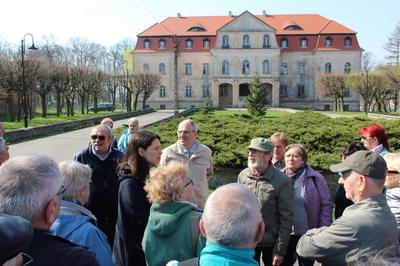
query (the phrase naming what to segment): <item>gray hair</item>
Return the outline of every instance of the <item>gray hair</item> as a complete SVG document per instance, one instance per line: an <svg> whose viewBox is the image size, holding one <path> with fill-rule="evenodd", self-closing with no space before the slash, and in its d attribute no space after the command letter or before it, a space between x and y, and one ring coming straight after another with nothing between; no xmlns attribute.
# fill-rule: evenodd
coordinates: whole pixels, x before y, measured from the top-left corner
<svg viewBox="0 0 400 266"><path fill-rule="evenodd" d="M20 156L9 160L2 165L0 169L0 212L16 216L20 216L32 222L34 222L44 215L45 208L50 201L55 198L62 184L63 180L56 162L47 156L41 155L28 155L26 156Z"/></svg>
<svg viewBox="0 0 400 266"><path fill-rule="evenodd" d="M110 136L112 136L113 132L113 130L108 126L104 124L102 124L95 126L92 130L96 129L96 130L100 131L104 129L105 129Z"/></svg>
<svg viewBox="0 0 400 266"><path fill-rule="evenodd" d="M244 185L232 183L220 187L211 194L206 203L204 210L203 217L204 225L208 241L216 244L233 248L250 248L254 243L259 226L262 221L261 210L261 205L252 191Z"/></svg>
<svg viewBox="0 0 400 266"><path fill-rule="evenodd" d="M181 120L180 124L184 122L189 122L191 124L192 130L196 133L198 133L198 128L196 123L194 123L196 122L190 119L187 119L182 121Z"/></svg>
<svg viewBox="0 0 400 266"><path fill-rule="evenodd" d="M92 172L91 168L88 166L75 161L69 160L65 160L67 161L63 161L59 164L60 172L64 179L64 185L66 186L66 190L63 194L63 199L70 200L76 199L77 196L79 196L80 190L83 187L88 186L91 180L91 176Z"/></svg>
<svg viewBox="0 0 400 266"><path fill-rule="evenodd" d="M137 118L133 117L131 118L129 118L127 122L128 125L133 124L137 124L135 125L139 126L139 120Z"/></svg>
<svg viewBox="0 0 400 266"><path fill-rule="evenodd" d="M2 137L0 137L0 152L3 152L6 148L7 144L6 146L6 140Z"/></svg>

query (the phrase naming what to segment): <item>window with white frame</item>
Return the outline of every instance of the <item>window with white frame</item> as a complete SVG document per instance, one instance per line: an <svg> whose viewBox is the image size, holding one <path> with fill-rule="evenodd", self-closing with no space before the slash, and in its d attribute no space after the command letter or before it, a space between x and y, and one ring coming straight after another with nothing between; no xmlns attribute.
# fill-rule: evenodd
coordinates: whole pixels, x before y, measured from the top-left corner
<svg viewBox="0 0 400 266"><path fill-rule="evenodd" d="M288 67L287 63L281 63L280 70L280 74L283 75L287 75L288 73Z"/></svg>
<svg viewBox="0 0 400 266"><path fill-rule="evenodd" d="M203 63L203 75L208 75L209 73L209 63Z"/></svg>
<svg viewBox="0 0 400 266"><path fill-rule="evenodd" d="M351 71L351 65L348 61L344 66L344 72L345 74L349 74Z"/></svg>
<svg viewBox="0 0 400 266"><path fill-rule="evenodd" d="M193 41L191 39L187 39L185 43L187 49L192 49L193 47Z"/></svg>
<svg viewBox="0 0 400 266"><path fill-rule="evenodd" d="M222 40L222 48L229 48L229 36L227 35L223 35Z"/></svg>
<svg viewBox="0 0 400 266"><path fill-rule="evenodd" d="M159 39L159 49L165 49L166 44L165 40L161 39L160 41Z"/></svg>
<svg viewBox="0 0 400 266"><path fill-rule="evenodd" d="M308 39L306 38L302 38L300 41L300 48L307 48L308 46Z"/></svg>
<svg viewBox="0 0 400 266"><path fill-rule="evenodd" d="M284 38L282 38L281 41L281 48L288 48L288 39Z"/></svg>
<svg viewBox="0 0 400 266"><path fill-rule="evenodd" d="M242 64L242 74L249 74L250 72L250 62L248 60L244 60Z"/></svg>
<svg viewBox="0 0 400 266"><path fill-rule="evenodd" d="M263 72L263 74L269 74L270 72L270 64L269 60L264 60L263 63L263 68L262 66Z"/></svg>
<svg viewBox="0 0 400 266"><path fill-rule="evenodd" d="M144 39L144 49L150 49L151 44L150 40L146 39L145 41Z"/></svg>
<svg viewBox="0 0 400 266"><path fill-rule="evenodd" d="M203 42L203 48L207 48L206 49L210 48L210 40L208 39L204 39Z"/></svg>
<svg viewBox="0 0 400 266"><path fill-rule="evenodd" d="M210 86L211 85L207 84L202 86L203 90L203 97L209 97L210 95Z"/></svg>
<svg viewBox="0 0 400 266"><path fill-rule="evenodd" d="M166 74L165 65L164 63L160 63L159 66L159 74L163 75Z"/></svg>
<svg viewBox="0 0 400 266"><path fill-rule="evenodd" d="M161 85L159 88L159 97L165 97L166 95L166 90L165 86Z"/></svg>
<svg viewBox="0 0 400 266"><path fill-rule="evenodd" d="M346 37L344 41L344 44L345 48L350 48L352 45L352 38L350 37Z"/></svg>
<svg viewBox="0 0 400 266"><path fill-rule="evenodd" d="M192 64L190 63L185 63L185 75L192 75Z"/></svg>
<svg viewBox="0 0 400 266"><path fill-rule="evenodd" d="M267 34L266 33L263 37L263 48L270 48L270 36Z"/></svg>
<svg viewBox="0 0 400 266"><path fill-rule="evenodd" d="M286 97L288 96L287 89L287 85L285 84L280 84L280 97Z"/></svg>
<svg viewBox="0 0 400 266"><path fill-rule="evenodd" d="M299 68L299 74L305 74L305 66L306 66L305 62L299 62L298 66Z"/></svg>
<svg viewBox="0 0 400 266"><path fill-rule="evenodd" d="M222 63L222 74L229 74L229 62L226 60L225 59Z"/></svg>
<svg viewBox="0 0 400 266"><path fill-rule="evenodd" d="M328 62L328 63L325 64L325 74L330 74L332 71L332 64Z"/></svg>
<svg viewBox="0 0 400 266"><path fill-rule="evenodd" d="M185 90L185 97L192 97L192 86L190 85L186 85Z"/></svg>
<svg viewBox="0 0 400 266"><path fill-rule="evenodd" d="M325 40L325 47L329 47L328 48L333 46L333 41L331 37L326 37Z"/></svg>
<svg viewBox="0 0 400 266"><path fill-rule="evenodd" d="M244 34L246 35L243 35L243 48L250 48L250 38L248 34Z"/></svg>
<svg viewBox="0 0 400 266"><path fill-rule="evenodd" d="M302 84L298 84L298 97L300 98L304 98L305 96L305 86Z"/></svg>
<svg viewBox="0 0 400 266"><path fill-rule="evenodd" d="M150 69L148 62L147 64L146 62L143 66L143 72L148 72Z"/></svg>

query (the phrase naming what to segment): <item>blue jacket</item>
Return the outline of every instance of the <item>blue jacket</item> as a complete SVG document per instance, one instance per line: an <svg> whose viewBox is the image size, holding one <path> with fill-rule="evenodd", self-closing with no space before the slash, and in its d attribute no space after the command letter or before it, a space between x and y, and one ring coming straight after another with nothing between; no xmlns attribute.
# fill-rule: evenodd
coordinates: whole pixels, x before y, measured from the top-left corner
<svg viewBox="0 0 400 266"><path fill-rule="evenodd" d="M213 265L228 266L247 266L252 265L256 266L260 265L254 259L254 249L237 249L226 247L220 246L207 242L205 248L201 252L199 263L200 266L209 266Z"/></svg>
<svg viewBox="0 0 400 266"><path fill-rule="evenodd" d="M124 154L125 154L131 137L131 135L129 131L129 129L125 129L119 139L118 144L118 149Z"/></svg>
<svg viewBox="0 0 400 266"><path fill-rule="evenodd" d="M111 250L104 233L94 225L96 224L96 219L91 212L79 204L68 201L62 201L61 206L61 211L59 216L50 228L52 234L66 239L77 245L86 247L96 255L96 258L101 266L110 266L114 265L112 261Z"/></svg>

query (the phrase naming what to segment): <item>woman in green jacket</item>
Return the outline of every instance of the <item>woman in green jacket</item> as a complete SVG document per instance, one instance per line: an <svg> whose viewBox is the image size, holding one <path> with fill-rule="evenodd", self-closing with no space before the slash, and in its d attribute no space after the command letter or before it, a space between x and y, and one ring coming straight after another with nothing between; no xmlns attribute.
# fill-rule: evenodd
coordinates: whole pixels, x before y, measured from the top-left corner
<svg viewBox="0 0 400 266"><path fill-rule="evenodd" d="M180 163L173 162L165 166L161 166L150 172L150 176L144 188L148 195L149 201L152 202L149 219L145 231L142 244L145 254L147 265L152 266L164 265L171 260L183 261L198 256L205 243L201 236L198 225L202 214L200 210L194 205L193 183L191 179L187 177L187 167Z"/></svg>

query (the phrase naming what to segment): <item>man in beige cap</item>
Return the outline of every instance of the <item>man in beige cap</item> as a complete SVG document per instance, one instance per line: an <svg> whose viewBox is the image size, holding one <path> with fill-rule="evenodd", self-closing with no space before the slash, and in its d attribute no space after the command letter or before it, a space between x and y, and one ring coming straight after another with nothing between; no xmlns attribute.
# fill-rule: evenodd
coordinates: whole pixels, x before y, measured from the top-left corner
<svg viewBox="0 0 400 266"><path fill-rule="evenodd" d="M344 162L330 166L331 172L342 173L338 183L343 183L346 191L346 198L352 200L355 204L346 208L342 216L338 219L330 226L310 230L304 235L300 239L297 246L297 252L300 256L316 260L325 265L343 265L361 262L371 256L375 256L380 251L384 248L398 243L396 221L387 204L385 196L382 192L387 171L387 166L385 160L380 156L370 151L358 151L346 158Z"/></svg>
<svg viewBox="0 0 400 266"><path fill-rule="evenodd" d="M271 162L274 150L274 146L271 141L264 138L254 138L247 148L248 152L248 167L241 172L238 177L238 183L248 186L255 194L262 206L261 212L266 229L262 239L255 250L255 259L260 263L260 255L262 254L264 265L272 265L276 266L280 265L285 255L291 231L293 214L292 209L292 187L290 179L284 174L278 170L274 168Z"/></svg>

